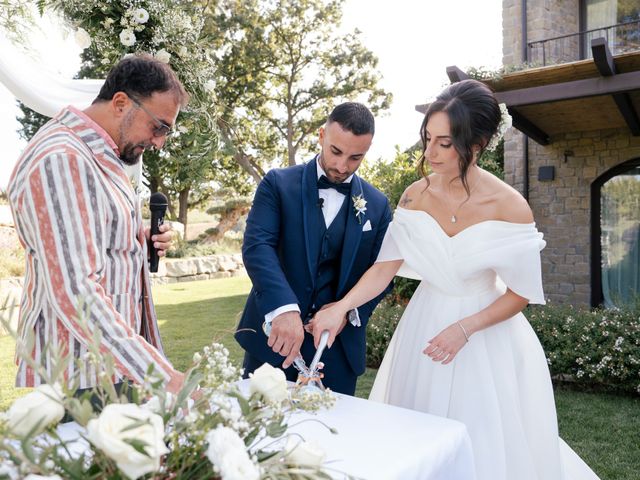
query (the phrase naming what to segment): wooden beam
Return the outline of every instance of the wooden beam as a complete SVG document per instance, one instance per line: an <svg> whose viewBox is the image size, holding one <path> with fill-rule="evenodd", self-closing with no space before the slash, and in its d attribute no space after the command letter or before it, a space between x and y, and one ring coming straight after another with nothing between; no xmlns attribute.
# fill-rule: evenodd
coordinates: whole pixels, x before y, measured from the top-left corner
<svg viewBox="0 0 640 480"><path fill-rule="evenodd" d="M598 38L591 41L591 46L594 62L600 74L604 77L613 77L617 72L613 59L607 43L604 38ZM640 120L628 93L614 93L612 96L617 106L620 113L624 119L633 136L640 136Z"/></svg>
<svg viewBox="0 0 640 480"><path fill-rule="evenodd" d="M508 106L508 111L512 118L512 126L517 129L541 145L546 145L550 144L550 140L549 135L524 116L516 109Z"/></svg>
<svg viewBox="0 0 640 480"><path fill-rule="evenodd" d="M632 103L628 94L624 93L625 94L614 94L613 98L618 108L633 136L640 136L640 119Z"/></svg>
<svg viewBox="0 0 640 480"><path fill-rule="evenodd" d="M613 58L607 44L606 39L601 37L592 40L591 46L594 62L601 76L608 77L616 74L616 70Z"/></svg>
<svg viewBox="0 0 640 480"><path fill-rule="evenodd" d="M495 93L499 103L504 103L508 106L514 107L596 96L628 92L635 90L640 90L640 70L607 77L592 78L536 87L532 87Z"/></svg>
<svg viewBox="0 0 640 480"><path fill-rule="evenodd" d="M471 78L464 72L456 66L447 66L446 71L447 75L451 83L456 83L462 80Z"/></svg>

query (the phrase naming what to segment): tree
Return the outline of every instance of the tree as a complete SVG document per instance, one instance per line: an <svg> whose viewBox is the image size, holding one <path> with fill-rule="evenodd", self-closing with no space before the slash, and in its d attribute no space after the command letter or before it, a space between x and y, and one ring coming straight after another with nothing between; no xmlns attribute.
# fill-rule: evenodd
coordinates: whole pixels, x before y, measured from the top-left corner
<svg viewBox="0 0 640 480"><path fill-rule="evenodd" d="M253 200L249 197L241 197L239 198L234 198L225 201L220 205L212 207L207 210L207 214L219 214L221 218L217 226L210 229L205 232L204 243L215 243L222 239L225 233L231 229L237 224L241 217L248 214Z"/></svg>
<svg viewBox="0 0 640 480"><path fill-rule="evenodd" d="M41 10L56 9L74 29L82 28L88 32L92 44L84 51L80 78L104 76L110 67L127 53L146 52L168 61L193 97L190 105L178 118L179 135L168 143L163 154L145 152L144 172L151 191L164 191L177 207L170 205L170 214L186 225L190 197L196 191L199 200L208 191L207 184L230 188L239 196L248 195L264 175L265 169L279 161L292 166L300 152L307 153L313 149L313 133L320 127L335 104L350 98L368 103L374 113L389 106L391 95L378 87L377 58L361 44L358 31L343 35L334 33L341 20L343 0L324 1L320 0L199 0L195 1L141 0L134 2L123 0L40 0Z"/></svg>
<svg viewBox="0 0 640 480"><path fill-rule="evenodd" d="M217 67L215 90L220 112L217 124L226 155L230 156L257 184L263 176L265 167L279 162L293 166L300 149L306 154L313 149L313 139L309 137L320 127L335 104L348 99L358 99L368 104L375 113L389 106L391 95L378 87L377 58L360 43L358 31L343 35L335 33L342 17L342 0L327 2L319 0L223 0L208 3L204 11L206 30L214 40L211 46Z"/></svg>

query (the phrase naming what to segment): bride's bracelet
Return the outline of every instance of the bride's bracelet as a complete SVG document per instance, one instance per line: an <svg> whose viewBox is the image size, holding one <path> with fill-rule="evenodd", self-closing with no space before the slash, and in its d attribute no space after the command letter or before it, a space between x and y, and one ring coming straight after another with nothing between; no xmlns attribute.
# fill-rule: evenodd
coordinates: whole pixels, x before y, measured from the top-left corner
<svg viewBox="0 0 640 480"><path fill-rule="evenodd" d="M469 343L469 337L467 333L465 328L464 327L461 323L460 321L455 322L458 324L462 331L465 337L467 343L468 341Z"/></svg>

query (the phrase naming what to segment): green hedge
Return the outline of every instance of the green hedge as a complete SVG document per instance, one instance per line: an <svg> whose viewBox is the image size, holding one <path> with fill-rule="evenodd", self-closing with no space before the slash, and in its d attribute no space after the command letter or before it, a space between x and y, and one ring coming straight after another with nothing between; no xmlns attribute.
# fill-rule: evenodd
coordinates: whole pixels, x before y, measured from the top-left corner
<svg viewBox="0 0 640 480"><path fill-rule="evenodd" d="M405 305L394 301L392 296L383 299L370 317L367 327L367 366L371 368L377 368L379 367L397 325L405 309Z"/></svg>
<svg viewBox="0 0 640 480"><path fill-rule="evenodd" d="M544 347L552 374L556 378L566 377L580 384L591 385L595 384L616 390L640 393L640 301L619 309L598 309L592 310L561 305L530 306L525 313Z"/></svg>
<svg viewBox="0 0 640 480"><path fill-rule="evenodd" d="M581 385L635 393L640 393L640 302L618 309L591 309L560 305L528 306L525 313L543 346L552 375L555 379L574 382ZM394 298L390 297L382 302L374 312L367 327L367 365L375 369L379 366L397 324L404 310L404 304L395 302Z"/></svg>

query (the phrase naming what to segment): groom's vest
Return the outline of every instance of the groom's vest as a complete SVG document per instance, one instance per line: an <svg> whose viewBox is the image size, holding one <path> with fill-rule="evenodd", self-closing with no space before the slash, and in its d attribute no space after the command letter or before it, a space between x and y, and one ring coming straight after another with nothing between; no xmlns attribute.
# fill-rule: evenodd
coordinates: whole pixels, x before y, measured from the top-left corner
<svg viewBox="0 0 640 480"><path fill-rule="evenodd" d="M321 230L317 234L321 236L321 242L319 254L317 272L315 282L315 288L311 297L309 317L324 305L335 301L337 293L340 271L340 265L344 239L349 201L346 197L337 215L327 229L321 208L317 210L320 217Z"/></svg>

